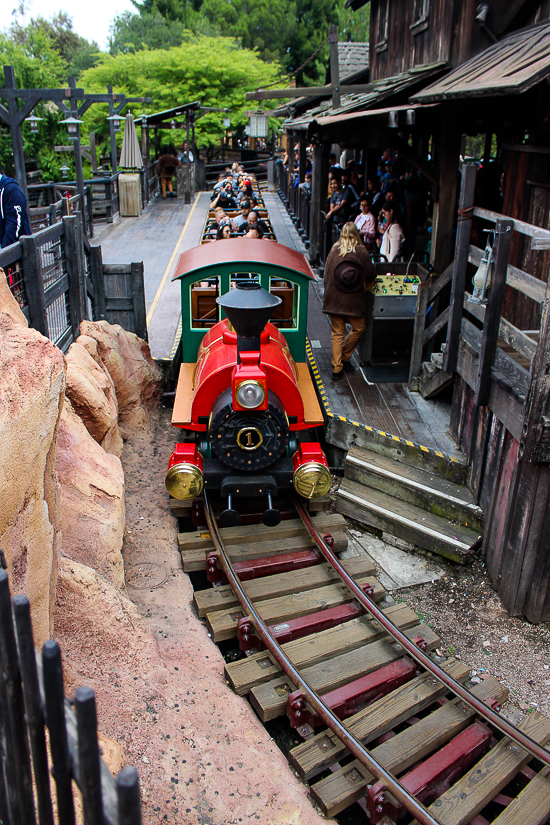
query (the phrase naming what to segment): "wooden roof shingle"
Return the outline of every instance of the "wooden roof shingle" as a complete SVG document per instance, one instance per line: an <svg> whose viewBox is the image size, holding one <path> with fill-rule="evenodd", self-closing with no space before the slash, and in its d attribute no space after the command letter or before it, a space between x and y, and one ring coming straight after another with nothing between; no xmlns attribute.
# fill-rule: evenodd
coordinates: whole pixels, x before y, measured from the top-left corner
<svg viewBox="0 0 550 825"><path fill-rule="evenodd" d="M483 51L441 79L412 96L411 101L424 103L466 97L513 94L522 93L550 75L550 23L546 23L521 30Z"/></svg>

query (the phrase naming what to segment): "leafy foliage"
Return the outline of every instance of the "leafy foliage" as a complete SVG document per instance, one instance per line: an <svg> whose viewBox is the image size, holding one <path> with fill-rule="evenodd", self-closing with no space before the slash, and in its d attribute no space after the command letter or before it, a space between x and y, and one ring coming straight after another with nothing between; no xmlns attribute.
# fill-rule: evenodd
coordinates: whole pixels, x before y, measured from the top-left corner
<svg viewBox="0 0 550 825"><path fill-rule="evenodd" d="M197 121L196 141L199 146L208 146L218 143L223 133L222 117L229 115L234 129L245 125L247 118L245 113L251 106L245 102L245 91L272 82L281 74L278 63L266 64L254 52L241 48L232 38L199 36L184 32L185 41L182 46L164 50L144 50L133 53L120 53L114 56L102 55L99 64L84 73L80 80L88 91L104 90L110 82L116 91L125 93L129 96L151 96L155 103L148 108L152 111L168 109L181 104L197 100L208 106L230 109L228 113L214 112L206 114ZM86 116L86 130L93 129L99 134L106 133L105 114L100 114L100 107L93 107ZM170 138L177 144L185 139L183 132L177 130L170 133ZM136 115L141 113L141 107L134 107Z"/></svg>

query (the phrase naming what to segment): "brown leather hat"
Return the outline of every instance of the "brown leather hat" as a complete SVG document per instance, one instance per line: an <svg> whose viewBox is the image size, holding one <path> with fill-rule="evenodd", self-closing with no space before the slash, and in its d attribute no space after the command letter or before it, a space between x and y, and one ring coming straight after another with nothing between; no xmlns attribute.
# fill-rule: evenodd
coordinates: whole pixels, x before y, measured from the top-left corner
<svg viewBox="0 0 550 825"><path fill-rule="evenodd" d="M336 267L334 271L334 279L337 287L344 293L351 293L361 290L364 286L366 274L362 266L358 262L342 260Z"/></svg>

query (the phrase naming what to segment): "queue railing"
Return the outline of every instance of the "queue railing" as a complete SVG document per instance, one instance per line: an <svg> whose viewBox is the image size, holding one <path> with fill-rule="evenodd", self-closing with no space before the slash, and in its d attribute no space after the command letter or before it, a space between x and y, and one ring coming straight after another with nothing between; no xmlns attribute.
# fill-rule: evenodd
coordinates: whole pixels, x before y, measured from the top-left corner
<svg viewBox="0 0 550 825"><path fill-rule="evenodd" d="M87 687L76 688L73 702L65 698L61 652L58 643L51 639L45 643L40 654L35 650L29 600L22 594L11 599L7 572L0 569L0 821L5 825L50 825L75 822L75 784L79 792L84 822L105 825L142 825L138 772L132 767L124 767L115 779L101 758L97 733L97 716L94 690ZM55 815L52 795L55 786Z"/></svg>
<svg viewBox="0 0 550 825"><path fill-rule="evenodd" d="M105 319L110 323L117 323L146 340L147 336L143 268L143 262L120 265L103 265L100 246L91 246L83 230L81 214L65 215L60 221L29 236L22 236L18 242L0 250L0 266L4 271L10 289L28 323L65 352L78 336L81 320L97 321Z"/></svg>

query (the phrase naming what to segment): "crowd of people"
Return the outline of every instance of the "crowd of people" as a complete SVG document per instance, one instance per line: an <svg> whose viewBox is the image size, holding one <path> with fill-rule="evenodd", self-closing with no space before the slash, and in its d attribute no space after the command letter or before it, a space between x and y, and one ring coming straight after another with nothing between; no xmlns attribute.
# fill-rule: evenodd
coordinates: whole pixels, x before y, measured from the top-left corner
<svg viewBox="0 0 550 825"><path fill-rule="evenodd" d="M416 250L419 231L426 223L427 217L428 188L425 179L401 157L393 158L387 148L382 154L376 170L366 174L360 163L354 160L348 160L343 167L335 153L330 154L328 186L324 206L324 216L327 223L327 236L334 238L341 232L343 226L350 221L355 223L363 243L370 254L377 259L390 261L409 258ZM307 197L311 197L311 156L306 152L306 165L302 183L300 183L299 162L299 152L295 150L294 167L294 185L300 188ZM288 167L288 153L280 159L284 167Z"/></svg>
<svg viewBox="0 0 550 825"><path fill-rule="evenodd" d="M237 162L230 167L226 167L225 171L219 174L211 196L211 207L215 213L215 220L210 229L210 234L218 240L236 237L248 237L261 239L271 234L268 226L260 217L257 210L258 206L258 199L255 195L251 179ZM226 212L240 210L236 216L229 216Z"/></svg>

